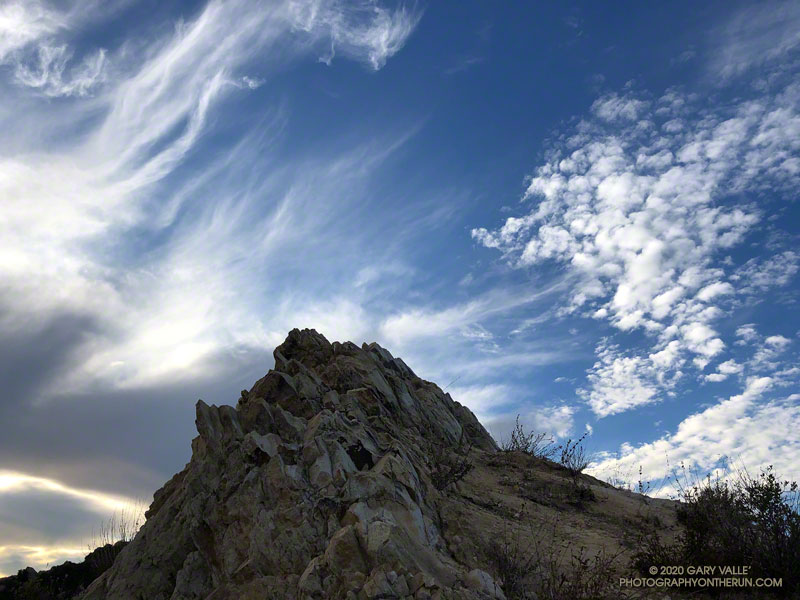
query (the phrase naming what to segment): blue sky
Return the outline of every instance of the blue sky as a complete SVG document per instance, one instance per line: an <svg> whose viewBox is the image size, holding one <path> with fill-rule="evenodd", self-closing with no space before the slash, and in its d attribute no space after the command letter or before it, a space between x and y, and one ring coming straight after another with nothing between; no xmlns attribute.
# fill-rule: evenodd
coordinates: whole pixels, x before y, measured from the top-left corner
<svg viewBox="0 0 800 600"><path fill-rule="evenodd" d="M111 513L151 494L189 459L195 400L230 404L272 365L271 351L293 327L314 327L332 340L377 341L468 406L501 439L518 413L527 425L562 438L584 434L600 478L661 478L682 461L706 472L731 459L755 468L769 463L787 477L800 477L800 369L798 359L800 116L800 10L796 3L553 3L382 3L366 1L52 2L0 0L0 574L83 555L94 528Z"/></svg>

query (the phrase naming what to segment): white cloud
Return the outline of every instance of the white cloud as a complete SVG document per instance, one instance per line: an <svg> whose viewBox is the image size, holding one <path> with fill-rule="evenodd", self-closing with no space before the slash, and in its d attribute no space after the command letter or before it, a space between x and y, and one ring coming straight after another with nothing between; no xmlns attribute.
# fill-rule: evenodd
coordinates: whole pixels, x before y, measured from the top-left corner
<svg viewBox="0 0 800 600"><path fill-rule="evenodd" d="M316 0L311 2L290 2L290 8L293 25L297 28L312 33L321 31L330 38L329 49L320 57L321 61L330 64L337 51L367 62L374 70L378 70L384 66L387 60L401 49L415 28L422 14L402 6L393 11L382 7L372 0L359 0L346 4Z"/></svg>
<svg viewBox="0 0 800 600"><path fill-rule="evenodd" d="M753 372L763 373L777 370L780 366L778 356L784 352L791 345L791 340L781 335L772 335L764 338L756 337L757 343L752 344L756 349L752 359L748 362L748 366Z"/></svg>
<svg viewBox="0 0 800 600"><path fill-rule="evenodd" d="M742 345L740 342L746 343L752 342L758 338L758 335L755 328L755 324L747 324L741 326L737 328L736 333L737 338L738 337L742 339L736 345Z"/></svg>
<svg viewBox="0 0 800 600"><path fill-rule="evenodd" d="M656 100L643 99L630 92L601 97L593 104L594 119L582 121L573 136L563 136L531 178L523 200L530 204L526 214L509 218L497 229L475 228L472 237L485 246L498 249L513 266L528 267L554 261L563 264L577 280L562 311L608 321L621 332L643 331L652 344L651 352L626 356L616 350L612 359L606 347L598 349L600 361L588 372L592 388L583 392L596 414L603 415L654 402L675 383L660 353L670 346L669 356L685 356L701 371L727 348L717 330L717 321L741 296L787 283L797 269L797 256L790 250L727 270L720 253L739 244L757 227L762 217L752 204L734 202L727 194L798 185L799 177L789 158L800 152L800 138L793 133L800 125L800 84L790 83L775 91L726 106L702 107L700 99L671 90ZM709 381L721 380L721 374L711 374Z"/></svg>
<svg viewBox="0 0 800 600"><path fill-rule="evenodd" d="M773 287L783 286L789 283L796 274L800 266L800 255L794 251L788 250L766 258L756 257L750 259L730 276L731 281L736 282L737 286L741 292L753 294L757 294Z"/></svg>
<svg viewBox="0 0 800 600"><path fill-rule="evenodd" d="M104 511L114 511L126 509L136 503L131 499L115 496L92 490L75 489L54 480L11 471L3 470L0 474L0 494L21 491L28 489L40 489L51 493L60 494L76 498L89 504L97 510Z"/></svg>
<svg viewBox="0 0 800 600"><path fill-rule="evenodd" d="M579 390L579 395L586 400L594 413L601 418L641 406L659 402L662 390L670 390L682 373L679 369L682 362L678 343L673 341L662 350L645 357L639 356L627 356L616 346L610 345L604 340L595 351L599 359L588 372L589 388Z"/></svg>
<svg viewBox="0 0 800 600"><path fill-rule="evenodd" d="M670 476L670 470L683 462L689 467L696 466L701 474L710 471L725 457L742 462L749 468L758 468L771 463L783 478L797 479L800 474L796 458L800 449L800 441L794 433L800 425L800 395L794 394L782 399L760 402L761 397L775 387L775 381L769 377L754 377L748 379L743 392L684 419L675 433L636 447L626 445L622 447L619 457L607 457L591 466L591 472L600 476L604 473L638 471L640 464L648 479L656 480ZM662 495L668 494L671 490L664 488Z"/></svg>
<svg viewBox="0 0 800 600"><path fill-rule="evenodd" d="M256 294L233 299L233 291L253 288L248 276L272 262L268 258L315 232L321 241L344 202L375 167L408 137L404 132L393 139L374 139L336 156L311 158L304 164L268 171L270 140L279 135L285 116L278 108L266 109L264 121L235 147L208 162L191 178L174 177L177 169L194 153L227 96L260 86L265 80L232 75L255 64L266 78L282 62L331 43L378 68L400 48L420 16L416 11L385 9L374 3L341 7L335 2L280 2L253 9L251 3L210 1L193 20L179 23L169 37L148 40L149 52L90 52L79 61L70 61L69 31L86 14L73 12L57 14L37 3L10 3L0 7L0 51L17 65L9 74L18 82L47 95L95 96L56 106L32 98L3 123L0 157L0 195L6 199L0 211L0 272L7 287L2 306L4 330L38 330L56 313L76 313L101 323L88 337L64 387L89 386L99 378L124 387L205 370L215 352L247 346L265 347L275 342L275 330L303 323L327 328L331 334L346 337L362 335L366 322L358 298L296 303L264 322ZM131 230L147 237L162 235L170 228L167 240L133 264L125 264ZM105 62L115 62L114 78L106 78ZM69 129L81 122L80 135ZM271 52L280 40L282 53ZM236 187L222 187L236 177Z"/></svg>
<svg viewBox="0 0 800 600"><path fill-rule="evenodd" d="M742 366L737 363L732 359L721 363L718 367L719 372L725 374L734 374L742 372Z"/></svg>
<svg viewBox="0 0 800 600"><path fill-rule="evenodd" d="M16 82L24 86L40 90L44 95L52 97L65 96L87 96L105 78L106 54L105 50L101 49L83 58L80 64L68 67L71 57L65 46L39 45L34 55L26 62L20 61L16 66L14 74Z"/></svg>
<svg viewBox="0 0 800 600"><path fill-rule="evenodd" d="M734 292L733 286L727 282L715 282L708 285L701 289L697 294L697 299L702 301L707 302L720 295L730 294Z"/></svg>
<svg viewBox="0 0 800 600"><path fill-rule="evenodd" d="M13 1L9 0L0 4L0 63L4 62L10 54L41 38L54 34L66 24L64 15L58 13L39 1L33 0Z"/></svg>
<svg viewBox="0 0 800 600"><path fill-rule="evenodd" d="M770 346L778 350L782 350L786 348L791 342L791 340L781 335L773 335L769 336L764 340L766 345Z"/></svg>
<svg viewBox="0 0 800 600"><path fill-rule="evenodd" d="M386 9L376 3L348 4L310 0L264 3L211 0L191 19L167 28L137 29L137 39L122 40L107 51L75 43L91 18L101 24L121 2L58 3L62 11L32 0L0 3L0 275L4 287L0 307L0 332L8 336L36 336L64 316L81 321L81 336L75 347L61 348L66 360L32 397L12 399L21 405L38 404L72 393L112 392L210 376L251 354L262 357L295 326L312 326L340 339L363 338L379 324L366 307L392 287L383 273L374 274L369 294L353 285L354 271L383 263L382 253L359 251L354 232L380 231L383 225L352 218L370 176L414 131L354 132L346 148L315 147L297 160L277 161L275 147L289 116L284 105L263 105L247 131L233 143L203 147L204 136L216 131L226 100L265 85L279 69L330 46L377 69L401 48L420 16L416 11ZM100 522L128 499L29 474L0 472L0 504L30 495ZM23 561L35 565L82 556L86 546L76 543L77 524L62 540L50 540L40 517L14 540L1 531L0 570ZM418 216L414 207L404 207L404 218ZM307 295L292 294L284 288L307 290ZM300 278L300 284L283 287L284 282ZM331 273L320 283L319 271Z"/></svg>
<svg viewBox="0 0 800 600"><path fill-rule="evenodd" d="M468 407L483 422L499 408L513 400L512 388L504 384L489 384L485 385L451 386L444 388L454 400Z"/></svg>
<svg viewBox="0 0 800 600"><path fill-rule="evenodd" d="M569 435L574 427L574 415L577 411L576 407L564 404L554 404L556 405L535 406L522 412L508 413L487 418L483 422L486 428L497 441L501 443L508 438L515 425L517 415L519 415L520 422L526 431L547 434L556 438L563 438Z"/></svg>
<svg viewBox="0 0 800 600"><path fill-rule="evenodd" d="M732 359L726 361L721 363L717 366L717 372L706 375L704 379L709 382L720 382L726 380L731 375L741 373L743 369L743 366Z"/></svg>
<svg viewBox="0 0 800 600"><path fill-rule="evenodd" d="M713 373L705 376L705 380L709 382L720 382L725 380L728 376L722 373Z"/></svg>
<svg viewBox="0 0 800 600"><path fill-rule="evenodd" d="M635 121L640 113L647 107L647 103L641 100L628 96L620 96L616 94L611 94L595 101L592 106L592 112L604 120L609 121L625 120L630 121Z"/></svg>
<svg viewBox="0 0 800 600"><path fill-rule="evenodd" d="M709 74L715 81L739 75L753 68L762 67L767 63L781 59L800 45L800 10L795 3L774 0L748 6L735 12L724 25L712 32L710 36L712 57L709 65Z"/></svg>
<svg viewBox="0 0 800 600"><path fill-rule="evenodd" d="M386 318L382 323L380 328L381 334L391 343L401 347L415 340L439 336L456 331L466 337L470 337L470 328L492 317L541 300L563 289L563 282L557 282L542 290L535 292L524 290L494 289L465 303L452 306L439 310L432 310L425 308L411 308Z"/></svg>

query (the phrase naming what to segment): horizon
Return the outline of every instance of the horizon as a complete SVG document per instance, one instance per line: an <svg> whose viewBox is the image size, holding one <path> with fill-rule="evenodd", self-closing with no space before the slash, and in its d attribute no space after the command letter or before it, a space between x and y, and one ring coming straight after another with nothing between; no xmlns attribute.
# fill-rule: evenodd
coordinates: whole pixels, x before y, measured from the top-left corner
<svg viewBox="0 0 800 600"><path fill-rule="evenodd" d="M473 411L497 441L509 433L518 414L524 426L567 440L585 435L594 477L635 482L641 472L665 496L665 480L680 463L701 473L771 466L784 478L800 479L799 252L800 218L800 4L787 2L601 6L594 3L532 7L460 3L457 12L433 2L290 0L255 6L245 0L60 2L0 1L0 374L0 576L84 557L90 532L117 511L149 499L190 457L195 401L229 405L273 366L272 352L292 328L313 328L332 341L376 342Z"/></svg>

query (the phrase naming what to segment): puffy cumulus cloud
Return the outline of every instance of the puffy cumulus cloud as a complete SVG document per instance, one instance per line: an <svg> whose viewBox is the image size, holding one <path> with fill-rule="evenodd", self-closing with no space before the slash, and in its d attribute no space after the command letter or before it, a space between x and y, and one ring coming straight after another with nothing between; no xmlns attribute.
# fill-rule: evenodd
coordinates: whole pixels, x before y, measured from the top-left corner
<svg viewBox="0 0 800 600"><path fill-rule="evenodd" d="M579 395L586 400L594 413L600 418L626 411L639 406L651 404L660 400L660 392L665 389L670 392L682 374L680 367L684 361L679 355L679 343L673 340L661 350L647 356L625 356L618 346L610 345L606 339L596 349L598 360L588 372L589 388L579 389Z"/></svg>
<svg viewBox="0 0 800 600"><path fill-rule="evenodd" d="M791 340L781 335L772 335L764 337L756 335L757 344L755 344L756 350L752 358L747 364L750 368L759 372L777 371L781 366L779 356L787 350L791 344Z"/></svg>
<svg viewBox="0 0 800 600"><path fill-rule="evenodd" d="M717 329L717 320L746 295L787 283L797 270L798 256L791 249L736 265L722 255L743 242L762 220L758 207L741 199L744 193L787 189L800 181L797 157L800 146L800 82L785 81L770 91L724 106L709 106L696 97L671 90L659 98L639 97L631 91L600 97L592 107L592 117L580 122L574 131L559 137L544 163L531 176L523 199L530 207L525 215L510 217L497 229L475 228L471 236L486 247L499 249L510 264L521 268L554 261L565 266L576 282L560 312L607 321L620 332L642 331L653 344L649 353L627 356L602 344L598 349L598 362L589 372L590 389L582 391L593 410L601 416L656 401L661 391L669 391L680 372L652 357L666 350L702 371L727 348ZM709 381L721 380L724 373L712 374Z"/></svg>
<svg viewBox="0 0 800 600"><path fill-rule="evenodd" d="M591 465L590 470L596 476L612 473L637 473L640 466L649 480L661 480L669 477L672 469L683 463L688 467L695 467L702 473L710 471L727 457L752 468L772 464L783 477L796 479L800 475L796 458L800 449L800 441L794 433L800 425L800 393L765 401L761 398L779 385L772 377L749 377L742 392L684 419L674 433L636 447L627 444L622 447L618 456L605 456ZM668 495L671 490L665 487L660 490L661 495Z"/></svg>
<svg viewBox="0 0 800 600"><path fill-rule="evenodd" d="M606 121L616 121L620 120L635 121L641 112L647 108L647 102L641 100L627 95L610 94L610 95L597 99L593 104L591 109L594 114Z"/></svg>
<svg viewBox="0 0 800 600"><path fill-rule="evenodd" d="M751 323L740 327L736 333L746 338L752 350L751 357L740 362L730 359L717 365L716 372L706 375L704 380L710 382L724 381L735 374L742 384L742 391L685 418L674 433L668 434L655 441L637 446L623 443L617 455L603 454L592 467L592 472L599 476L620 473L636 473L640 466L649 479L666 481L671 469L682 463L703 473L711 471L727 461L755 469L771 463L783 477L797 478L800 474L796 459L800 446L793 431L800 423L800 394L786 392L796 390L798 385L797 352L791 353L792 341L781 335L762 336ZM665 494L670 491L665 487L661 492Z"/></svg>
<svg viewBox="0 0 800 600"><path fill-rule="evenodd" d="M717 367L717 372L706 375L704 379L709 382L720 382L726 380L731 375L741 373L744 367L733 359L731 359L721 363Z"/></svg>
<svg viewBox="0 0 800 600"><path fill-rule="evenodd" d="M739 338L736 344L739 345L743 345L753 341L757 339L758 335L754 324L746 324L737 328L735 333L737 338Z"/></svg>
<svg viewBox="0 0 800 600"><path fill-rule="evenodd" d="M755 257L750 259L730 275L730 280L735 283L740 293L746 293L756 295L773 287L786 285L796 274L800 266L800 254L791 250L787 250L769 257Z"/></svg>

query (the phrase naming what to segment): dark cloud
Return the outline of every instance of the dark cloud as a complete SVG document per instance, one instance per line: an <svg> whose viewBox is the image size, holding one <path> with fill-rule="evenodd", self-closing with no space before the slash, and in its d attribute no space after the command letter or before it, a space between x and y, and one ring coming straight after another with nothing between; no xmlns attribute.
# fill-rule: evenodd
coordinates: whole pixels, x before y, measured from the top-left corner
<svg viewBox="0 0 800 600"><path fill-rule="evenodd" d="M13 322L13 317L0 307L0 423L10 424L19 406L34 399L43 387L50 383L69 366L87 337L98 330L98 324L94 319L85 315L63 313L51 316L44 325L33 328L16 326L12 329L1 325Z"/></svg>
<svg viewBox="0 0 800 600"><path fill-rule="evenodd" d="M85 538L87 545L91 540L92 531L99 532L103 518L83 499L52 491L28 487L4 493L0 505L0 537L6 545L30 545L51 544L69 540L71 544L77 539Z"/></svg>
<svg viewBox="0 0 800 600"><path fill-rule="evenodd" d="M149 501L153 492L186 463L190 456L190 441L196 434L194 423L194 405L199 398L218 404L235 404L241 389L248 388L273 365L271 354L263 351L235 355L227 354L215 356L213 377L127 390L99 389L80 394L67 394L42 400L36 393L45 384L55 384L71 351L67 347L73 338L50 336L51 345L41 344L42 336L22 341L25 352L24 360L18 360L19 370L6 369L7 388L17 391L3 397L0 422L0 463L7 469L41 477L53 478L71 487L94 489Z"/></svg>

